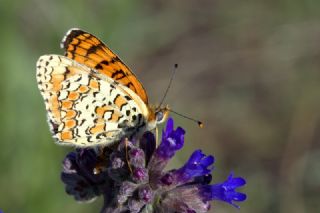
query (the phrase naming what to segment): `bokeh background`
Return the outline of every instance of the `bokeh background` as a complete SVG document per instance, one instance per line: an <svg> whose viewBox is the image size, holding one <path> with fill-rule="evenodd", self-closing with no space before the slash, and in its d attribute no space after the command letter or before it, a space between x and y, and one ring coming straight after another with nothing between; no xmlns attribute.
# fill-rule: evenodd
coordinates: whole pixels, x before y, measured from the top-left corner
<svg viewBox="0 0 320 213"><path fill-rule="evenodd" d="M248 200L241 204L241 212L252 213L289 213L320 212L320 149L319 145L320 123L320 0L243 0L177 0L173 1L157 0L98 0L94 1L48 0L0 0L0 39L1 43L0 60L0 126L1 143L0 152L0 209L8 212L98 212L102 204L101 198L90 204L79 204L64 192L64 187L60 179L61 162L70 148L57 146L52 141L46 121L44 104L37 88L35 77L35 63L40 55L49 53L62 54L59 44L65 32L72 27L79 27L99 36L132 68L147 90L152 103L159 103L171 75L173 64L178 63L179 69L166 101L174 110L201 120L206 124L202 130L192 122L173 115L177 124L187 129L186 146L178 154L172 166L181 166L193 150L199 148L216 157L214 181L223 181L231 171L246 178L248 183L242 191L248 194ZM212 213L238 212L235 208L223 203L215 202L212 206Z"/></svg>

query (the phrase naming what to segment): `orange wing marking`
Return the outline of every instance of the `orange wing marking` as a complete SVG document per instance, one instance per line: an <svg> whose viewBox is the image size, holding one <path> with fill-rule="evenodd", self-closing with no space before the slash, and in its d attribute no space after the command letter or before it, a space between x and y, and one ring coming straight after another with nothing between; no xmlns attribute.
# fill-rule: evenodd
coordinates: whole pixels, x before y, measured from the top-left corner
<svg viewBox="0 0 320 213"><path fill-rule="evenodd" d="M122 84L126 86L136 93L148 105L148 98L145 90L134 74L130 70L119 58L116 54L115 54L107 47L97 38L89 33L86 32L79 29L71 29L67 34L63 40L61 45L66 51L65 55L69 58L73 59L78 62L87 66L95 69L100 73L112 78Z"/></svg>

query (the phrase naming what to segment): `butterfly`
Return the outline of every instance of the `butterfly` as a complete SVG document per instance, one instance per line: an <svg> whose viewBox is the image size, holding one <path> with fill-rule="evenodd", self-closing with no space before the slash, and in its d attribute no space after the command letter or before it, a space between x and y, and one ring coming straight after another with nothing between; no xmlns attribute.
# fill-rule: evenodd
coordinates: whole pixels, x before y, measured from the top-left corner
<svg viewBox="0 0 320 213"><path fill-rule="evenodd" d="M124 137L128 137L156 128L157 124L164 122L168 116L169 111L168 107L152 106L148 103L148 97L146 92L142 85L131 70L101 41L93 35L80 29L72 28L66 34L61 43L61 48L65 49L65 56L59 55L43 55L38 59L36 67L37 72L36 76L39 90L44 100L47 112L48 122L51 131L56 143L64 145L71 145L79 147L89 147L99 145L109 145L119 140Z"/></svg>

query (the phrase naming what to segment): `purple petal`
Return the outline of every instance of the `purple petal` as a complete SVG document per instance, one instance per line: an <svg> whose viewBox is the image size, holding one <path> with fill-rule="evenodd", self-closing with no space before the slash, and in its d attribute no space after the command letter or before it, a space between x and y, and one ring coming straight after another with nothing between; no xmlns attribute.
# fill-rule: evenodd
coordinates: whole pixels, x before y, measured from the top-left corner
<svg viewBox="0 0 320 213"><path fill-rule="evenodd" d="M200 191L200 194L205 201L216 200L218 200L226 202L232 205L237 208L239 208L239 206L233 203L233 201L240 202L246 200L246 194L239 192L235 191L237 188L242 186L246 184L246 182L243 178L239 177L233 178L233 174L231 173L227 179L227 180L222 183L220 183L212 185L207 185L201 186L199 187Z"/></svg>
<svg viewBox="0 0 320 213"><path fill-rule="evenodd" d="M178 183L183 183L188 181L195 177L202 176L209 174L210 174L213 168L211 165L214 163L214 157L210 155L208 156L204 155L201 150L195 150L183 167L182 167L174 172L175 177L176 175Z"/></svg>
<svg viewBox="0 0 320 213"><path fill-rule="evenodd" d="M173 157L176 151L180 150L183 147L184 143L184 137L185 131L180 127L178 127L175 131L173 128L173 120L170 118L167 123L167 126L166 131L163 131L162 138L162 140L159 146L156 150L157 156L158 157L164 160L167 160Z"/></svg>

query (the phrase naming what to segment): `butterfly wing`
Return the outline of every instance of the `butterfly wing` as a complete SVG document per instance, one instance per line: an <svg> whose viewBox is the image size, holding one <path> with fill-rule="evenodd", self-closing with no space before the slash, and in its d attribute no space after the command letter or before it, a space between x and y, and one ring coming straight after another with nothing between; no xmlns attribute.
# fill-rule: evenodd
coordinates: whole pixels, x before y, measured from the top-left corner
<svg viewBox="0 0 320 213"><path fill-rule="evenodd" d="M129 89L110 78L99 73L95 70L74 61L66 57L57 55L45 55L40 57L37 63L37 79L39 89L45 101L46 108L48 113L48 120L53 136L59 144L73 145L78 146L92 146L100 144L109 144L116 141L125 135L136 132L145 127L148 110L146 106L138 96Z"/></svg>
<svg viewBox="0 0 320 213"><path fill-rule="evenodd" d="M142 85L131 70L121 61L117 55L113 53L110 49L97 38L93 35L87 32L83 31L79 29L74 28L69 30L64 38L61 43L61 47L65 49L66 53L65 54L67 57L96 70L100 73L109 77L127 87L133 91L143 100L145 104L148 104L148 98L145 90Z"/></svg>

